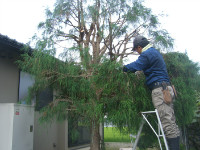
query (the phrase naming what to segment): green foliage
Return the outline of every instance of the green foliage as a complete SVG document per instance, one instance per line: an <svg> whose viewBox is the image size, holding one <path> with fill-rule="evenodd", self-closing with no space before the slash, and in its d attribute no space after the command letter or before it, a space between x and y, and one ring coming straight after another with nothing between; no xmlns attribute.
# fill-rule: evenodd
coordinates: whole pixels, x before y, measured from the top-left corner
<svg viewBox="0 0 200 150"><path fill-rule="evenodd" d="M194 112L196 111L196 107L197 97L196 91L199 91L199 85L200 81L199 74L199 68L198 64L191 61L186 54L174 52L172 53L168 53L164 55L165 60L167 67L169 75L171 79L172 84L174 84L178 95L175 102L175 110L178 124L182 127L187 125L187 124L191 123L194 118Z"/></svg>
<svg viewBox="0 0 200 150"><path fill-rule="evenodd" d="M137 131L141 120L140 111L151 110L154 108L152 107L150 92L145 85L144 81L144 77L142 74L138 75L122 73L121 63L111 61L106 59L99 65L92 65L92 74L88 74L81 66L73 62L62 62L56 59L49 54L45 54L40 51L34 51L31 56L27 54L23 54L23 61L18 62L23 70L32 74L35 76L35 84L31 89L31 95L37 94L37 92L46 88L49 87L57 91L55 98L55 100L41 110L42 116L39 120L43 122L52 121L55 117L59 122L66 119L71 120L78 118L82 120L84 124L90 126L92 121L96 119L98 123L105 121L103 116L107 116L106 122L111 122L118 127L121 133L132 133ZM78 134L75 126L71 126L71 134L73 134L72 140L76 140Z"/></svg>
<svg viewBox="0 0 200 150"><path fill-rule="evenodd" d="M169 33L165 30L157 30L155 31L153 30L148 33L151 34L154 38L154 44L156 48L160 50L164 48L163 47L167 49L167 51L171 50L173 47L173 43L174 39L170 37Z"/></svg>
<svg viewBox="0 0 200 150"><path fill-rule="evenodd" d="M42 120L48 121L55 117L59 120L62 120L71 115L72 117L77 114L83 118L89 124L91 120L96 119L102 122L102 118L107 114L107 121L112 122L122 129L126 125L129 129L137 128L141 117L138 113L149 108L147 107L152 107L150 93L144 85L144 75L137 76L133 74L126 74L122 72L119 63L106 60L99 65L92 65L93 74L88 74L78 65L72 62L62 62L47 54L35 50L32 55L24 54L23 56L24 60L20 63L23 70L32 74L35 76L35 85L31 88L32 94L48 87L56 89L57 93L54 101L42 110L43 114Z"/></svg>
<svg viewBox="0 0 200 150"><path fill-rule="evenodd" d="M143 132L145 134L141 135L140 139L138 143L138 146L140 150L145 150L149 148L153 148L160 149L157 137L155 135L152 130L151 132L149 129L149 127L144 127ZM145 129L146 128L148 129Z"/></svg>

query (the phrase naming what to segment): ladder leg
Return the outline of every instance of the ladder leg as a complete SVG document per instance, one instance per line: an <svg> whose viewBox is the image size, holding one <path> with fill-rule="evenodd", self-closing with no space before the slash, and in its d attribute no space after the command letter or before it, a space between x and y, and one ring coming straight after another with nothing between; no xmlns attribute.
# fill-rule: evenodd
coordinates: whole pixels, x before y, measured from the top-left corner
<svg viewBox="0 0 200 150"><path fill-rule="evenodd" d="M137 145L139 140L142 129L145 122L144 119L143 119L140 126L139 130L137 134L136 139L133 145L133 149L131 150L136 150Z"/></svg>
<svg viewBox="0 0 200 150"><path fill-rule="evenodd" d="M166 149L167 150L169 150L168 146L164 132L162 126L159 115L157 109L155 109L156 114L160 128L160 130L161 130L164 141L164 142Z"/></svg>
<svg viewBox="0 0 200 150"><path fill-rule="evenodd" d="M160 147L161 150L162 150L162 147L161 142L159 136L158 138L157 136Z"/></svg>

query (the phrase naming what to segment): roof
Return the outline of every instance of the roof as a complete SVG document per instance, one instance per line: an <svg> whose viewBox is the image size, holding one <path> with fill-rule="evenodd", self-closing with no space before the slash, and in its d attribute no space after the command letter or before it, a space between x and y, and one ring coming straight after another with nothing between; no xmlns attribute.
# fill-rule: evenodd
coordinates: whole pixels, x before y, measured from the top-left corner
<svg viewBox="0 0 200 150"><path fill-rule="evenodd" d="M15 39L11 39L7 36L0 34L0 44L4 44L16 49L20 49L24 47L25 45L16 41Z"/></svg>
<svg viewBox="0 0 200 150"><path fill-rule="evenodd" d="M25 44L18 42L14 39L11 39L7 36L0 34L0 57L3 56L1 57L16 55L22 54L24 52L21 49L25 46L26 46ZM31 51L31 48L30 49Z"/></svg>

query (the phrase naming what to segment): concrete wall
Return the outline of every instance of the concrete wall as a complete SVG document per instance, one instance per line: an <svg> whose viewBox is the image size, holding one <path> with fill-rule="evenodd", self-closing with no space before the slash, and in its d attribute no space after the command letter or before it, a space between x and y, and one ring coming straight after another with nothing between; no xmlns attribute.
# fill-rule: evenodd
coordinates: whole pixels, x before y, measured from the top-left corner
<svg viewBox="0 0 200 150"><path fill-rule="evenodd" d="M68 132L67 121L60 123L54 122L46 124L41 124L38 119L39 119L40 115L39 112L35 112L34 127L34 145L33 150L68 150Z"/></svg>
<svg viewBox="0 0 200 150"><path fill-rule="evenodd" d="M58 150L57 147L57 124L54 122L50 124L40 124L38 119L40 115L39 112L35 112L34 125L34 145L33 150Z"/></svg>
<svg viewBox="0 0 200 150"><path fill-rule="evenodd" d="M7 58L0 58L0 103L16 103L18 102L18 98L19 76L19 70L12 60L11 60Z"/></svg>
<svg viewBox="0 0 200 150"><path fill-rule="evenodd" d="M58 150L68 150L68 121L66 121L58 123L57 129L58 133L58 143L57 141L58 145Z"/></svg>

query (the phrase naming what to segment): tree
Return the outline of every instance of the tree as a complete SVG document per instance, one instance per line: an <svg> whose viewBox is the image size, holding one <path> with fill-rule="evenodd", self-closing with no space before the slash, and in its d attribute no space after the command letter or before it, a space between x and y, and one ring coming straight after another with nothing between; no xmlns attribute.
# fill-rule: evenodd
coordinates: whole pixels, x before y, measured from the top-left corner
<svg viewBox="0 0 200 150"><path fill-rule="evenodd" d="M197 103L200 84L200 78L199 71L200 69L198 63L195 63L191 61L187 55L188 54L174 52L173 53L169 53L165 55L164 54L165 61L167 65L169 75L171 79L171 82L175 85L177 92L177 97L175 103L175 111L177 119L178 124L182 131L183 139L184 144L188 147L187 142L187 134L186 130L188 125L191 124L195 116L195 112L197 111Z"/></svg>
<svg viewBox="0 0 200 150"><path fill-rule="evenodd" d="M163 49L173 47L173 40L168 34L166 30L159 30L159 24L157 16L153 15L150 9L143 6L142 2L138 0L92 0L88 1L84 0L56 0L54 11L46 10L47 18L45 22L40 23L38 27L42 30L42 37L35 36L35 50L30 57L27 53L22 56L24 60L21 64L22 69L35 75L36 81L30 92L31 94L36 93L42 89L49 87L57 90L56 99L42 110L43 112L42 120L48 121L54 117L60 120L78 117L86 124L90 126L91 130L91 150L100 150L100 144L99 125L103 120L104 116L107 115L107 119L120 128L127 127L128 131L137 129L140 121L139 112L152 108L150 94L144 85L144 77L131 74L124 74L121 69L122 63L124 58L131 54L132 44L132 38L139 34L145 34L152 38L155 45ZM53 57L58 49L64 51L62 61L57 60Z"/></svg>
<svg viewBox="0 0 200 150"><path fill-rule="evenodd" d="M199 82L200 84L199 75L199 68L198 63L195 63L190 60L186 54L174 52L173 53L169 53L165 55L165 61L167 65L169 75L173 84L175 84L177 89L177 94L178 94L176 102L176 107L178 118L178 122L180 126L184 126L192 122L192 118L193 119L196 106L197 98L196 92L199 91Z"/></svg>
<svg viewBox="0 0 200 150"><path fill-rule="evenodd" d="M189 146L189 149L198 149L200 146L200 144L198 138L200 134L200 96L199 98L200 94L198 90L197 95L198 98L197 103L197 109L195 115L195 116L191 124L187 125L187 130L186 130L188 142L187 142Z"/></svg>

